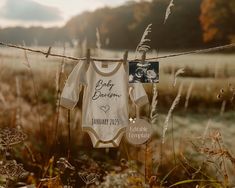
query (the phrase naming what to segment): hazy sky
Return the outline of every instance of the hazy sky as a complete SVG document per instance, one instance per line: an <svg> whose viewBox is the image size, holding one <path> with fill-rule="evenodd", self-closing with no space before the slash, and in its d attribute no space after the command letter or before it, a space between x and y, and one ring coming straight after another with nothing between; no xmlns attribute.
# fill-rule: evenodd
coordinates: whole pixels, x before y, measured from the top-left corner
<svg viewBox="0 0 235 188"><path fill-rule="evenodd" d="M100 7L109 6L117 6L123 4L129 0L0 0L0 27L17 26L15 25L26 26L36 25L49 26L62 26L69 18L82 12L88 10L92 10L96 9Z"/></svg>

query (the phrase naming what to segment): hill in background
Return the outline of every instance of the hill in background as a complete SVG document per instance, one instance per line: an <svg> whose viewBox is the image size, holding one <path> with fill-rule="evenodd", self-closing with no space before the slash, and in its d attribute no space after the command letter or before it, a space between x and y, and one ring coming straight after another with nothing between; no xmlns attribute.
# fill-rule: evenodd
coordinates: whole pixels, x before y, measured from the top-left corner
<svg viewBox="0 0 235 188"><path fill-rule="evenodd" d="M149 23L153 24L152 29L152 33L150 34L151 42L150 44L153 49L175 49L196 48L204 46L202 28L199 20L201 12L200 5L201 7L202 0L178 0L174 2L174 6L171 14L166 24L163 25L166 8L169 4L169 0L154 0L151 2L147 2L143 1L138 3L133 2L129 2L119 7L113 8L102 8L92 12L85 12L70 19L63 28L51 28L35 27L27 28L19 27L5 28L0 30L0 40L4 42L8 42L16 44L22 44L23 40L28 45L53 45L57 42L68 42L73 45L74 38L81 43L85 41L89 47L95 47L96 43L96 28L98 28L100 33L102 45L103 48L116 49L135 49L141 37L144 30ZM223 39L223 40L216 41L222 43L228 42Z"/></svg>

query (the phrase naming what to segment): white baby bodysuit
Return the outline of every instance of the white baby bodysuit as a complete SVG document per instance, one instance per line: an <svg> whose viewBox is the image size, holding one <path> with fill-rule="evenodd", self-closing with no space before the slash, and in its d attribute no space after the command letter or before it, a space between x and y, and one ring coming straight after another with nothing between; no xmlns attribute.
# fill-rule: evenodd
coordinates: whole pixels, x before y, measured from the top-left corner
<svg viewBox="0 0 235 188"><path fill-rule="evenodd" d="M124 133L126 127L129 123L128 103L129 93L131 98L136 105L141 106L148 103L148 98L142 84L138 83L132 84L128 84L128 66L124 62L113 63L109 62L107 67L102 67L101 62L95 61L91 61L89 64L85 62L79 62L72 71L67 80L61 96L61 105L69 109L73 109L79 100L79 96L82 86L84 86L83 102L82 107L82 130L87 132L91 139L93 146L97 148L110 147L117 147L119 144Z"/></svg>

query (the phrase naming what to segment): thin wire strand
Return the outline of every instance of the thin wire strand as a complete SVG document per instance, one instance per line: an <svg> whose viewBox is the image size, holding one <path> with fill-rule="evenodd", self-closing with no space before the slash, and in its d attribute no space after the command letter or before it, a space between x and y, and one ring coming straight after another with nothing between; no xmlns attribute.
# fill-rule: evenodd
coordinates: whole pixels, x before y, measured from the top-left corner
<svg viewBox="0 0 235 188"><path fill-rule="evenodd" d="M189 51L178 53L165 55L156 57L146 58L146 60L155 60L174 57L183 56L191 54L196 54L212 52L218 51L235 47L235 43L230 44L204 49L201 49L197 50ZM86 60L86 57L79 58L71 56L68 56L59 54L51 53L51 47L49 47L48 51L37 50L35 49L29 48L8 43L0 42L0 45L5 46L10 48L14 48L27 51L44 55L47 57L49 56L61 58L64 58L76 61L82 60ZM111 62L119 62L124 60L122 59L113 59L99 58L91 57L91 59L96 61ZM136 61L140 59L138 59L133 59L130 61Z"/></svg>

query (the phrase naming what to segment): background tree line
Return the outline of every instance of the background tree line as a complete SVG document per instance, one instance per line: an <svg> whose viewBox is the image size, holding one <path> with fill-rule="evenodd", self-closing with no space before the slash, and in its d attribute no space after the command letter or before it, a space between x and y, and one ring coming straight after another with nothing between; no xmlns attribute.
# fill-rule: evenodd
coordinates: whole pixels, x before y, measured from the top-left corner
<svg viewBox="0 0 235 188"><path fill-rule="evenodd" d="M22 40L28 45L52 45L56 42L68 42L73 44L74 39L81 43L85 41L89 47L95 47L96 43L96 28L99 29L102 45L103 48L116 49L134 49L138 43L144 30L149 23L153 24L152 29L150 46L154 49L176 49L195 48L231 42L235 40L235 24L234 20L235 14L235 0L175 0L172 12L166 24L163 25L166 8L169 4L169 0L154 0L151 2L142 1L137 3L131 1L119 7L113 8L102 8L92 12L85 12L72 18L62 27L49 28L37 27L26 28L20 27L16 27L0 29L0 41L22 44Z"/></svg>

